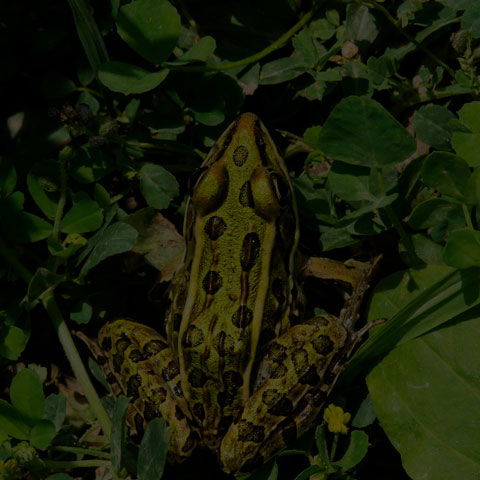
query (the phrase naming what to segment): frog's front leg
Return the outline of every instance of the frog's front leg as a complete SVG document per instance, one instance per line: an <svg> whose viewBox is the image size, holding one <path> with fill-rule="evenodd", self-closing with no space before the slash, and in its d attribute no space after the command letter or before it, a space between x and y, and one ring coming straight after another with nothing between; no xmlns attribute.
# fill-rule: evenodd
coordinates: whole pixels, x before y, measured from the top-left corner
<svg viewBox="0 0 480 480"><path fill-rule="evenodd" d="M248 400L240 416L230 427L221 444L219 454L222 467L226 472L238 474L246 473L256 468L306 431L318 413L335 379L329 372L329 366L336 363L336 357L342 355L343 348L346 344L348 335L344 327L332 315L324 315L294 326L270 344L266 355L259 366L257 378L253 393Z"/></svg>
<svg viewBox="0 0 480 480"><path fill-rule="evenodd" d="M112 374L125 394L131 398L127 420L137 432L142 431L146 423L153 418L163 417L169 425L170 440L167 459L172 462L179 462L189 457L197 443L199 436L190 423L191 417L183 395L177 363L163 338L154 330L144 325L127 320L119 319L102 327L98 338L102 353L107 359L111 378L106 379L112 382Z"/></svg>

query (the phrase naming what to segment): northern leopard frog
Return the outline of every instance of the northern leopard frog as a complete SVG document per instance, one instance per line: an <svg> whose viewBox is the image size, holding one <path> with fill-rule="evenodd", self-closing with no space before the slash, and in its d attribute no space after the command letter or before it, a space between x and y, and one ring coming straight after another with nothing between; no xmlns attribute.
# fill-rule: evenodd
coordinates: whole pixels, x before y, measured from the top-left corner
<svg viewBox="0 0 480 480"><path fill-rule="evenodd" d="M353 287L353 292L339 319L328 314L302 321L302 297L297 281L297 246L299 233L294 194L286 167L265 127L255 115L247 113L240 116L222 135L203 163L187 208L184 226L185 257L172 282L169 298L171 303L166 323L167 341L151 328L123 319L104 325L99 335L99 343L108 357L111 371L131 399L131 421L140 431L146 421L161 415L170 425L169 458L175 462L186 458L199 443L217 452L223 471L239 474L253 470L309 428L318 412L357 336L352 330L358 307L372 269L338 264L333 276Z"/></svg>

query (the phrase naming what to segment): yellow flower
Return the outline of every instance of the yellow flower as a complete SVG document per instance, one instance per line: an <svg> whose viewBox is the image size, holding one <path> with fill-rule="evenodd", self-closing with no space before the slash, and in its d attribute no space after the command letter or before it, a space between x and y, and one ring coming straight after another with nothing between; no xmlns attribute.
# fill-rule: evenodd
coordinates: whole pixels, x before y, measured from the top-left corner
<svg viewBox="0 0 480 480"><path fill-rule="evenodd" d="M350 413L344 412L341 407L330 404L326 409L325 407L323 418L326 423L327 421L329 431L333 433L341 433L346 434L348 431L346 424L350 421L351 417Z"/></svg>

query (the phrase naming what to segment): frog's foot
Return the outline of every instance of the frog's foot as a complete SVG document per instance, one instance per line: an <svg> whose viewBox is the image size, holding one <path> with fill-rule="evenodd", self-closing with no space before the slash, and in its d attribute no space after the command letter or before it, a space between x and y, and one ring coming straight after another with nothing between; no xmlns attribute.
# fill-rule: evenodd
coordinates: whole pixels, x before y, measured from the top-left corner
<svg viewBox="0 0 480 480"><path fill-rule="evenodd" d="M239 475L255 469L307 430L318 413L330 388L330 376L325 375L331 364L342 350L347 339L347 332L334 316L324 315L312 319L306 323L296 325L270 344L265 357L259 365L257 378L253 393L248 399L240 416L229 428L220 446L219 457L223 469L227 472Z"/></svg>
<svg viewBox="0 0 480 480"><path fill-rule="evenodd" d="M133 431L142 434L147 422L156 417L163 417L169 425L170 440L168 454L169 461L178 462L188 458L196 445L199 437L197 432L189 425L190 414L182 392L178 367L166 342L156 331L144 325L127 320L120 319L102 326L98 341L103 357L96 358L107 373L107 382L112 383L118 382L124 394L131 397L127 420Z"/></svg>

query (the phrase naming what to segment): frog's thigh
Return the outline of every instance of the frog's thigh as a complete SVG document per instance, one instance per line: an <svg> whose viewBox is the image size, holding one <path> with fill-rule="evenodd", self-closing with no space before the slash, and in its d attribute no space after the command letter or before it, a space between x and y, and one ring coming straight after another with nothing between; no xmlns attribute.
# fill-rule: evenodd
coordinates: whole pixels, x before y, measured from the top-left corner
<svg viewBox="0 0 480 480"><path fill-rule="evenodd" d="M238 474L248 472L256 468L307 430L311 425L311 421L318 413L328 390L324 380L325 372L335 355L344 345L346 338L346 331L333 316L325 315L309 320L306 324L296 325L270 344L266 356L259 366L258 376L254 392L248 400L241 415L230 427L222 442L219 454L221 463L225 471Z"/></svg>
<svg viewBox="0 0 480 480"><path fill-rule="evenodd" d="M198 435L190 426L188 408L183 397L178 368L170 350L162 337L154 330L146 326L128 320L120 319L103 326L99 333L99 343L108 359L108 367L120 385L124 393L131 398L128 421L137 432L143 431L145 423L154 418L161 417L167 421L170 427L169 460L180 461L188 457L196 446Z"/></svg>

